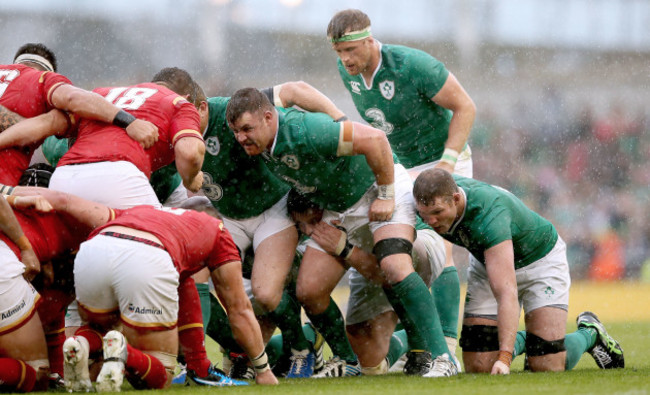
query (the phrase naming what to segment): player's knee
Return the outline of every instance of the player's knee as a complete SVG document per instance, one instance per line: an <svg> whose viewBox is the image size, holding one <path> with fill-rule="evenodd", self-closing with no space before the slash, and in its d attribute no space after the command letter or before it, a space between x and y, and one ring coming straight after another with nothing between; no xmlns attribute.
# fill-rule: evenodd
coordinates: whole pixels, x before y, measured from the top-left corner
<svg viewBox="0 0 650 395"><path fill-rule="evenodd" d="M527 332L526 340L525 344L527 356L531 357L542 356L552 354L556 354L562 352L566 350L564 343L564 338L559 339L555 340L546 340L530 332Z"/></svg>
<svg viewBox="0 0 650 395"><path fill-rule="evenodd" d="M282 295L281 293L274 292L271 290L263 288L253 288L253 294L256 302L264 311L270 312L276 309L280 302Z"/></svg>
<svg viewBox="0 0 650 395"><path fill-rule="evenodd" d="M321 310L320 305L327 301L329 304L329 295L325 295L320 291L320 287L316 286L313 284L298 283L296 287L296 297L300 304L308 311L312 313L316 311ZM325 304L325 309L327 306Z"/></svg>
<svg viewBox="0 0 650 395"><path fill-rule="evenodd" d="M373 253L376 257L378 262L381 264L382 260L387 257L392 255L401 254L408 254L410 257L413 249L413 243L407 239L401 238L386 238L378 241L375 245L373 249Z"/></svg>
<svg viewBox="0 0 650 395"><path fill-rule="evenodd" d="M498 329L496 326L478 325L463 325L459 344L463 351L464 352L488 352L499 351Z"/></svg>

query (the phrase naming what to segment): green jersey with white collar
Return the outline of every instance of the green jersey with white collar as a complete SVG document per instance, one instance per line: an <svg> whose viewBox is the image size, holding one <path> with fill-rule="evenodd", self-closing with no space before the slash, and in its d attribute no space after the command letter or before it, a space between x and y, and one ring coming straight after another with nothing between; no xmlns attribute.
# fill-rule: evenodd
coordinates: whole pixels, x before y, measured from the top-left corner
<svg viewBox="0 0 650 395"><path fill-rule="evenodd" d="M449 232L440 236L454 243L467 248L477 260L485 264L484 251L504 241L512 240L514 253L515 269L524 267L546 256L554 247L558 239L558 234L552 223L527 207L521 200L505 189L472 179L454 175L453 176L466 198L465 209L461 217L454 223Z"/></svg>
<svg viewBox="0 0 650 395"><path fill-rule="evenodd" d="M442 88L449 74L443 63L423 51L403 46L382 44L380 65L368 87L361 74L352 77L347 71L339 58L338 68L345 87L349 90L357 110L364 119L374 127L382 130L386 133L393 150L404 166L410 168L439 160L444 150L444 145L447 139L452 112L438 105L431 100Z"/></svg>

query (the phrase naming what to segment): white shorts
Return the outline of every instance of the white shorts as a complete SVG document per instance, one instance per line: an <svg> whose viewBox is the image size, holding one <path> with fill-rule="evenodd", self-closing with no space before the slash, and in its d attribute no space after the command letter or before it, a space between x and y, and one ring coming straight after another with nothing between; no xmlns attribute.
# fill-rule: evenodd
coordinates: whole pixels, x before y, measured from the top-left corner
<svg viewBox="0 0 650 395"><path fill-rule="evenodd" d="M78 302L90 315L114 312L119 310L123 323L134 328L155 329L173 328L176 324L178 313L178 297L179 275L173 264L170 255L163 249L137 241L118 238L100 234L82 244L75 260L74 269L76 296Z"/></svg>
<svg viewBox="0 0 650 395"><path fill-rule="evenodd" d="M122 209L130 208L139 205L150 205L158 208L162 207L148 179L133 163L125 161L111 162L106 161L93 163L69 165L57 167L51 177L49 188L55 190L68 193L115 208Z"/></svg>
<svg viewBox="0 0 650 395"><path fill-rule="evenodd" d="M391 221L369 221L368 212L371 205L377 197L378 191L376 183L364 194L358 202L343 212L337 212L329 210L324 210L322 220L327 223L337 220L341 222L340 226L346 229L351 243L367 251L372 251L373 245L373 233L382 226L397 224L406 224L414 227L416 215L412 191L413 187L412 181L405 168L401 165L395 165L395 207ZM316 242L310 239L308 246L319 250L324 251Z"/></svg>
<svg viewBox="0 0 650 395"><path fill-rule="evenodd" d="M517 284L519 302L525 314L542 307L556 307L564 310L568 310L570 284L571 284L569 268L566 256L566 246L563 240L559 236L556 245L546 256L531 264L515 271ZM481 317L496 320L497 316L497 303L490 287L485 266L471 255L468 271L468 278L467 293L464 310L464 317Z"/></svg>
<svg viewBox="0 0 650 395"><path fill-rule="evenodd" d="M287 208L287 194L271 207L258 216L245 219L234 219L223 216L223 222L226 228L230 233L235 243L240 250L243 259L246 249L252 245L254 251L267 238L275 234L295 225L288 215Z"/></svg>
<svg viewBox="0 0 650 395"><path fill-rule="evenodd" d="M25 269L24 265L13 252L4 242L0 241L0 266L3 268L0 271L0 336L17 329L28 321L33 315L40 297L38 293L30 283L26 281L22 275Z"/></svg>
<svg viewBox="0 0 650 395"><path fill-rule="evenodd" d="M454 173L461 176L471 178L473 177L473 163L471 155L471 150L468 144L466 148L460 153L456 164L454 168ZM410 175L411 173L414 180L420 172L434 167L441 161L437 160L438 161L431 162L421 165L416 166L408 169Z"/></svg>
<svg viewBox="0 0 650 395"><path fill-rule="evenodd" d="M349 278L350 293L346 315L346 324L351 325L368 321L381 314L393 310L393 309L384 292L383 287L371 282L354 269L351 268ZM433 274L423 279L428 288L445 268L446 257L443 239L431 229L418 230L412 257L415 271L419 273L428 273Z"/></svg>

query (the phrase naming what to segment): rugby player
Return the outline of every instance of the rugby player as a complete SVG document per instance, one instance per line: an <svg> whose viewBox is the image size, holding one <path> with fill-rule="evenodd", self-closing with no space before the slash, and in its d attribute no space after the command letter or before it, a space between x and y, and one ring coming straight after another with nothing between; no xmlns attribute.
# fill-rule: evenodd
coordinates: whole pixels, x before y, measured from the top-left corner
<svg viewBox="0 0 650 395"><path fill-rule="evenodd" d="M108 102L98 95L73 86L67 78L57 73L57 63L54 53L42 44L28 43L19 48L14 58L14 64L0 65L0 105L16 114L7 113L0 111L0 131L5 129L18 121L13 115L24 117L33 117L47 112L55 108L75 113L86 118L119 125L119 133L124 134L124 130L131 136L146 146L153 144L158 134L156 126L147 121L130 118L131 122L127 123L120 121L126 115L120 108ZM19 179L28 166L34 150L45 137L35 136L21 146L8 146L1 143L0 158L0 183L8 185L17 185Z"/></svg>
<svg viewBox="0 0 650 395"><path fill-rule="evenodd" d="M352 234L359 228L370 223L375 243L374 252L386 277L386 294L406 328L412 350L426 350L410 360L409 373L422 375L434 369L431 353L449 361L448 349L443 336L435 336L434 320L439 320L432 297L423 281L413 270L410 254L414 237L415 215L412 198L410 178L402 166L394 166L391 150L384 133L369 126L347 121L338 124L324 114L305 113L294 109L284 111L274 108L264 94L253 88L246 88L236 92L230 100L226 110L226 118L238 141L250 156L260 155L271 172L326 209L323 221L340 220L342 225ZM359 362L347 339L340 311L330 297L333 288L330 282L324 283L320 279L329 276L341 276L343 268L337 260L312 241L305 252L298 276L297 295L314 325L325 338L336 356L319 375L324 376L348 376L361 374Z"/></svg>
<svg viewBox="0 0 650 395"><path fill-rule="evenodd" d="M589 351L601 368L624 367L623 350L593 313L585 312L577 316L578 331L565 336L569 296L570 278L565 244L551 223L528 208L511 193L501 188L460 176L452 175L443 169L430 169L422 172L416 179L413 191L418 212L422 219L444 238L471 251L467 293L460 343L466 372L484 372L494 374L509 374L519 320L519 312L522 304L526 328L525 347L528 365L532 371L559 371L572 369L585 351Z"/></svg>

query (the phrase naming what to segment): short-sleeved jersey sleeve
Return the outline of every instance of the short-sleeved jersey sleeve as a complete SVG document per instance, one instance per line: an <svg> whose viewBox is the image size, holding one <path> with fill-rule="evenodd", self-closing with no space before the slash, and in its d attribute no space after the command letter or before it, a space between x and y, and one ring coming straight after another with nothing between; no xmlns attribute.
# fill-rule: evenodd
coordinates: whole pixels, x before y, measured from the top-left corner
<svg viewBox="0 0 650 395"><path fill-rule="evenodd" d="M185 99L179 96L174 102L174 105L178 108L171 122L170 127L172 138L172 145L175 145L179 139L187 137L192 137L204 140L199 130L200 128L200 117L195 107Z"/></svg>
<svg viewBox="0 0 650 395"><path fill-rule="evenodd" d="M409 60L412 64L412 68L409 68L409 72L417 76L418 78L412 80L418 85L417 89L425 95L425 97L432 98L440 91L448 78L449 72L444 65L444 64L432 56L422 51L414 51L414 55Z"/></svg>
<svg viewBox="0 0 650 395"><path fill-rule="evenodd" d="M223 222L219 221L219 230L215 236L212 250L206 261L210 272L229 262L241 260L237 247L228 230L224 227Z"/></svg>

